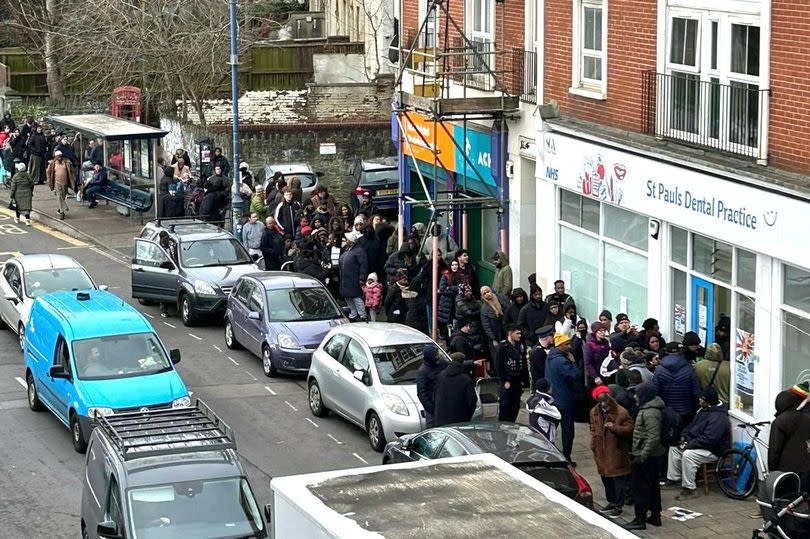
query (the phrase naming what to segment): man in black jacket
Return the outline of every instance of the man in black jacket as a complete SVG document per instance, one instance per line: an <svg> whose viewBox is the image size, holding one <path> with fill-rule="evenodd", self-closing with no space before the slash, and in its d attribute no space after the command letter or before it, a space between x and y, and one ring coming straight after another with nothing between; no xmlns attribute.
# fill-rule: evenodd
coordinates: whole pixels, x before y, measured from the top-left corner
<svg viewBox="0 0 810 539"><path fill-rule="evenodd" d="M222 154L222 148L215 148L211 163L213 167L219 166L221 170L223 176L227 177L229 175L231 168L230 164L227 158Z"/></svg>
<svg viewBox="0 0 810 539"><path fill-rule="evenodd" d="M161 217L169 218L176 217L182 217L184 214L184 201L183 197L177 195L177 189L176 184L171 184L167 194L163 195L161 202Z"/></svg>
<svg viewBox="0 0 810 539"><path fill-rule="evenodd" d="M43 132L42 126L38 125L28 138L27 147L30 157L28 167L29 174L36 183L41 184L45 182L45 170L47 150L47 140Z"/></svg>
<svg viewBox="0 0 810 539"><path fill-rule="evenodd" d="M455 353L450 355L452 362L436 377L434 403L434 423L436 427L457 423L465 423L471 420L476 408L478 400L473 381L465 371L463 354Z"/></svg>
<svg viewBox="0 0 810 539"><path fill-rule="evenodd" d="M542 290L538 285L533 283L530 288L530 301L521 310L518 317L518 325L521 329L526 341L526 345L534 347L537 343L538 339L536 332L539 328L543 326L548 315L548 308L546 302L543 301L543 294Z"/></svg>
<svg viewBox="0 0 810 539"><path fill-rule="evenodd" d="M456 322L456 330L454 332L449 344L449 353L461 353L465 356L465 360L472 361L476 359L476 355L480 350L480 344L477 350L475 345L469 335L471 328L471 321L465 318L458 318Z"/></svg>
<svg viewBox="0 0 810 539"><path fill-rule="evenodd" d="M699 399L700 408L691 424L684 430L680 444L669 448L667 483L672 485L681 480L682 488L681 493L676 499L683 499L694 495L696 488L695 478L698 469L701 464L716 462L730 446L730 428L727 408L718 398L717 391L710 385L704 390Z"/></svg>
<svg viewBox="0 0 810 539"><path fill-rule="evenodd" d="M266 228L261 238L260 247L266 271L276 271L280 270L283 256L284 246L284 240L277 230L275 219L269 215L265 221Z"/></svg>
<svg viewBox="0 0 810 539"><path fill-rule="evenodd" d="M495 357L495 370L500 382L499 409L499 421L515 422L520 408L520 398L522 391L522 382L526 373L526 366L521 341L521 329L513 324L506 328L507 338L498 345Z"/></svg>
<svg viewBox="0 0 810 539"><path fill-rule="evenodd" d="M552 346L555 329L554 325L546 325L536 330L537 343L531 351L529 359L529 370L531 377L532 388L534 387L538 380L545 378L545 374L546 362L549 350Z"/></svg>
<svg viewBox="0 0 810 539"><path fill-rule="evenodd" d="M427 428L434 427L435 396L436 390L436 380L440 373L448 366L447 362L438 358L438 350L433 344L429 344L424 347L422 364L417 371L416 378L417 396L425 411L426 423Z"/></svg>

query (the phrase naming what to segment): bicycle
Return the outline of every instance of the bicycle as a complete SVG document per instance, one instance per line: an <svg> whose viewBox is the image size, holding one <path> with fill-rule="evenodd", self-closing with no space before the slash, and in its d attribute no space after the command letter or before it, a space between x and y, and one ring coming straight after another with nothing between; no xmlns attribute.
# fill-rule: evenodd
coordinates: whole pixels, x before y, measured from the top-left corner
<svg viewBox="0 0 810 539"><path fill-rule="evenodd" d="M767 453L768 444L759 438L762 426L770 424L769 420L756 423L741 423L737 426L743 428L751 437L750 443L743 448L733 448L726 451L716 463L716 476L719 487L729 498L740 500L745 499L753 493L757 486L759 481L768 475L767 463L762 459L763 452Z"/></svg>

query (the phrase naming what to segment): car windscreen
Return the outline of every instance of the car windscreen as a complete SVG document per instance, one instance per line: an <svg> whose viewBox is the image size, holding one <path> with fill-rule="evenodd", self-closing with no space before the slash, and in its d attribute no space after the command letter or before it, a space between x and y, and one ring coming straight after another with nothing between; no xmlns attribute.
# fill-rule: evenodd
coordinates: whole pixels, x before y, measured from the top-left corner
<svg viewBox="0 0 810 539"><path fill-rule="evenodd" d="M129 489L127 493L132 539L156 539L186 537L213 539L256 537L263 535L264 525L260 510L247 481L243 478L232 478L185 481L170 484Z"/></svg>
<svg viewBox="0 0 810 539"><path fill-rule="evenodd" d="M309 288L290 288L272 289L267 291L267 302L270 322L286 322L324 320L334 319L343 316L331 295L325 288L319 287Z"/></svg>
<svg viewBox="0 0 810 539"><path fill-rule="evenodd" d="M413 343L411 344L398 344L371 348L378 375L382 384L386 385L407 384L415 383L416 373L423 360L423 353L425 346L431 343ZM439 358L446 361L450 360L443 351L439 348Z"/></svg>
<svg viewBox="0 0 810 539"><path fill-rule="evenodd" d="M301 185L299 186L303 189L309 188L315 185L316 181L316 176L312 173L308 173L301 172L297 173L292 173L284 174L284 178L288 185L289 185L291 179L297 177L299 178Z"/></svg>
<svg viewBox="0 0 810 539"><path fill-rule="evenodd" d="M52 269L31 271L25 274L25 291L27 296L31 298L36 298L45 294L56 291L69 290L79 290L94 289L95 287L91 279L84 269L80 268L63 268L61 269Z"/></svg>
<svg viewBox="0 0 810 539"><path fill-rule="evenodd" d="M217 239L186 241L180 243L180 261L182 266L188 268L249 264L254 262L242 245L234 238L221 238Z"/></svg>
<svg viewBox="0 0 810 539"><path fill-rule="evenodd" d="M368 186L383 185L392 183L399 184L398 172L397 169L389 169L387 170L383 169L381 170L371 170L363 171L360 182L360 186Z"/></svg>
<svg viewBox="0 0 810 539"><path fill-rule="evenodd" d="M148 375L171 370L172 365L156 335L152 333L133 333L78 340L73 342L72 349L78 378L85 380L101 380Z"/></svg>

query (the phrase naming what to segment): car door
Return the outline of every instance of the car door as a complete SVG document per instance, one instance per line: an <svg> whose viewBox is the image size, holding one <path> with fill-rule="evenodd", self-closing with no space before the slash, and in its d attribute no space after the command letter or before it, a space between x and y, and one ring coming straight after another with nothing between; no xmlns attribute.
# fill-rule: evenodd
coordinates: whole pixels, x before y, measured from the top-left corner
<svg viewBox="0 0 810 539"><path fill-rule="evenodd" d="M343 368L340 362L347 343L350 339L345 334L337 333L331 337L321 350L316 351L313 357L313 364L318 366L317 378L324 401L328 403L328 406L336 411L341 412L338 408L337 401L335 397L338 388L337 379L340 375L340 370Z"/></svg>
<svg viewBox="0 0 810 539"><path fill-rule="evenodd" d="M50 376L50 367L44 374L44 384L47 391L51 406L53 411L61 420L67 424L69 417L69 403L73 400L74 390L73 383L75 379L71 365L70 358L69 347L65 339L60 334L56 340L56 345L52 361L50 366L62 366L66 372L70 375L70 379L54 378Z"/></svg>
<svg viewBox="0 0 810 539"><path fill-rule="evenodd" d="M340 400L341 406L347 415L360 424L364 422L366 412L368 408L369 392L370 387L366 382L371 383L370 364L369 366L370 357L360 341L351 337L341 360L342 367L339 374L336 378L336 383L338 387L336 394ZM354 372L364 372L364 382L355 378Z"/></svg>
<svg viewBox="0 0 810 539"><path fill-rule="evenodd" d="M127 537L124 522L122 499L123 499L115 474L110 474L109 485L105 497L103 521L114 523L118 533L117 537L124 539Z"/></svg>
<svg viewBox="0 0 810 539"><path fill-rule="evenodd" d="M247 342L244 324L247 312L247 305L252 284L249 280L243 278L238 281L229 302L230 310L230 320L235 339L244 346Z"/></svg>
<svg viewBox="0 0 810 539"><path fill-rule="evenodd" d="M264 287L259 285L255 282L251 282L251 289L248 297L247 310L244 321L244 325L246 337L246 346L257 355L261 355L262 344L264 340L265 330L264 326L266 318L264 311L265 298L264 295ZM259 314L259 320L249 318L248 314L254 312Z"/></svg>
<svg viewBox="0 0 810 539"><path fill-rule="evenodd" d="M152 241L136 238L134 246L134 256L132 260L132 297L173 302L177 299L178 269L176 265L170 258L167 252L156 243Z"/></svg>
<svg viewBox="0 0 810 539"><path fill-rule="evenodd" d="M0 300L0 316L7 325L15 331L17 331L20 319L20 313L23 306L23 285L20 267L15 262L7 262L4 266L0 280L3 296ZM13 296L16 300L7 299L7 295L10 299Z"/></svg>

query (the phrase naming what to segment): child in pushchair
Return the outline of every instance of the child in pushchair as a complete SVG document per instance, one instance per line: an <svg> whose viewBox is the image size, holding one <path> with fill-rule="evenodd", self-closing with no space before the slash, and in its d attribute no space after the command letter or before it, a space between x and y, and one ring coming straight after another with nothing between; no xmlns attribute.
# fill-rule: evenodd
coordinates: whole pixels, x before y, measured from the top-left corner
<svg viewBox="0 0 810 539"><path fill-rule="evenodd" d="M769 474L764 483L760 487L760 491L757 502L760 508L764 523L763 527L754 531L752 539L763 538L794 539L810 539L810 507L808 503L809 496L807 492L802 492L800 478L795 472L774 472Z"/></svg>

